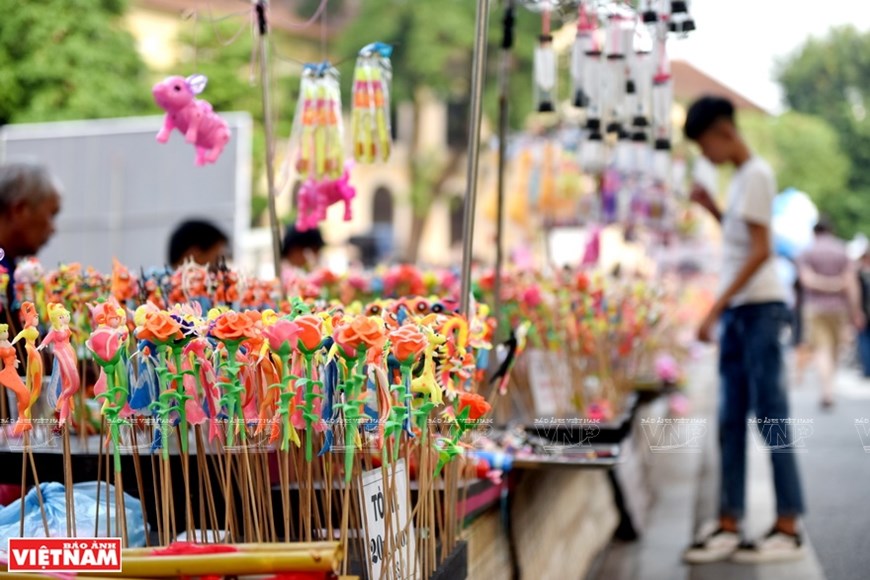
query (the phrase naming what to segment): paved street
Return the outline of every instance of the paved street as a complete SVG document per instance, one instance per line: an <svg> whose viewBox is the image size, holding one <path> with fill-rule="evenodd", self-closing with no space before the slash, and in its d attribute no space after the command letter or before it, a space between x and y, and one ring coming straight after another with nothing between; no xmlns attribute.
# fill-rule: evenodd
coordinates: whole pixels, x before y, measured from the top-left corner
<svg viewBox="0 0 870 580"><path fill-rule="evenodd" d="M770 580L785 578L792 580L854 580L867 578L870 561L867 544L870 533L870 518L867 514L868 488L870 481L870 452L865 452L864 445L870 450L870 425L856 424L856 420L870 419L870 382L864 382L853 370L844 370L840 377L837 405L830 411L820 410L811 374L807 375L803 386L794 385L792 395L792 417L812 421L812 431L807 433L806 450L799 455L799 465L803 478L808 509L805 525L809 556L800 562L765 566L749 566L726 563L689 567L681 563L680 554L691 537L693 527L715 515L718 474L717 445L715 439L716 378L710 357L693 369L690 393L693 417L707 418L709 426L703 453L653 453L650 475L656 498L642 540L612 547L593 577L598 579L703 580L747 579ZM768 453L753 439L749 444L748 518L745 524L749 535L760 535L769 530L774 518L774 499Z"/></svg>
<svg viewBox="0 0 870 580"><path fill-rule="evenodd" d="M815 429L807 452L801 464L808 499L807 530L826 576L830 580L855 580L868 578L870 526L870 516L867 511L870 494L870 453L864 451L864 445L870 450L870 424L856 426L856 420L870 419L870 383L860 379L854 371L844 371L840 378L837 404L831 413L818 410L816 393L807 388L796 390L793 400L795 416L811 416L815 418Z"/></svg>

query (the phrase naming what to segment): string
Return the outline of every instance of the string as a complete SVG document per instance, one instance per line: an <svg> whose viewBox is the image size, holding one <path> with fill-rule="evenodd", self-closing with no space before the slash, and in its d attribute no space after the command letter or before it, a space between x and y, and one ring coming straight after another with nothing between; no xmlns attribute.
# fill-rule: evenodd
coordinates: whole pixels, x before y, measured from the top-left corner
<svg viewBox="0 0 870 580"><path fill-rule="evenodd" d="M327 23L328 11L326 8L328 0L324 0L323 3L324 8L322 14L320 36L321 34L321 51L322 61L327 61Z"/></svg>
<svg viewBox="0 0 870 580"><path fill-rule="evenodd" d="M321 0L321 2L314 14L305 23L299 24L288 24L287 26L294 29L299 30L304 29L309 27L318 21L325 10L329 0Z"/></svg>
<svg viewBox="0 0 870 580"><path fill-rule="evenodd" d="M206 0L206 9L208 12L208 18L206 19L211 26L215 37L222 46L229 46L237 40L245 28L244 22L228 41L224 39L217 24L226 20L240 16L251 14L251 10L238 10L217 18L215 18L211 5L211 0ZM189 20L193 17L194 25L194 34L197 34L197 25L201 16L198 10L190 10L185 12L182 18Z"/></svg>
<svg viewBox="0 0 870 580"><path fill-rule="evenodd" d="M225 20L243 15L249 15L252 23L253 12L251 10L239 11L217 18L214 17L210 0L207 0L206 4L209 15L209 21L216 38L222 46L227 47L233 44L238 39L245 27L245 23L243 23L233 36L227 41L225 41L216 24Z"/></svg>

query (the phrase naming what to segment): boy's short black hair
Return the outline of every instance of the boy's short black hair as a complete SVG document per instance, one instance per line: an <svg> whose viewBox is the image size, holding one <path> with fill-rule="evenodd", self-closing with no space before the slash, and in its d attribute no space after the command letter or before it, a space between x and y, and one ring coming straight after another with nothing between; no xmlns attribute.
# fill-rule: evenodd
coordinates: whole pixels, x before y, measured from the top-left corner
<svg viewBox="0 0 870 580"><path fill-rule="evenodd" d="M318 228L302 231L291 225L287 229L284 236L281 249L282 255L286 257L292 249L312 250L319 251L326 245Z"/></svg>
<svg viewBox="0 0 870 580"><path fill-rule="evenodd" d="M824 234L833 232L833 225L829 217L821 214L818 218L813 230L816 235Z"/></svg>
<svg viewBox="0 0 870 580"><path fill-rule="evenodd" d="M724 119L734 123L735 108L732 102L724 97L708 95L700 98L692 104L687 113L684 129L685 137L695 142L718 121Z"/></svg>
<svg viewBox="0 0 870 580"><path fill-rule="evenodd" d="M168 256L170 264L174 265L181 261L185 254L190 250L194 248L205 251L210 249L221 243L225 244L229 242L227 235L212 223L204 220L188 220L178 225L170 237Z"/></svg>

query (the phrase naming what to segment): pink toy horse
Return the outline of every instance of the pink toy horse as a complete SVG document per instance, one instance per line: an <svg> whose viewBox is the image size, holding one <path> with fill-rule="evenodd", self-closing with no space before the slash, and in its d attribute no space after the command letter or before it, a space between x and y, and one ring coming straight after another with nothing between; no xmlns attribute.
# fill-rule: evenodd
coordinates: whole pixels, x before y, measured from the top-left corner
<svg viewBox="0 0 870 580"><path fill-rule="evenodd" d="M299 191L298 196L298 214L296 227L300 232L316 228L319 223L327 218L327 210L332 204L343 202L345 207L344 220L349 222L352 218L351 200L355 197L356 191L349 183L349 166L346 166L342 177L336 180L315 181L310 179L306 181Z"/></svg>
<svg viewBox="0 0 870 580"><path fill-rule="evenodd" d="M230 138L230 131L226 122L213 111L212 107L208 102L194 98L206 87L207 79L201 75L194 75L187 78L176 76L170 77L155 85L152 90L155 101L166 113L163 126L157 136L158 143L167 143L173 129L178 128L185 136L187 142L196 146L196 164L200 166L216 161Z"/></svg>

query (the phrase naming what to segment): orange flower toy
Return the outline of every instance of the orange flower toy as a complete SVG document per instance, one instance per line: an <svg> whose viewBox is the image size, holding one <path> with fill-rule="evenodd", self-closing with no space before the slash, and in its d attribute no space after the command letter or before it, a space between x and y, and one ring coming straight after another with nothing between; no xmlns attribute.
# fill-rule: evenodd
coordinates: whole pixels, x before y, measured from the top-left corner
<svg viewBox="0 0 870 580"><path fill-rule="evenodd" d="M454 400L454 419L450 428L452 437L448 440L444 440L439 451L439 460L436 473L440 473L441 469L456 456L462 453L462 449L459 445L459 440L470 428L479 423L482 419L491 409L490 405L480 394L465 392L460 392Z"/></svg>
<svg viewBox="0 0 870 580"><path fill-rule="evenodd" d="M401 377L399 382L391 386L391 391L396 394L398 405L393 405L385 429L385 437L392 436L394 440L393 453L393 461L397 460L399 450L398 439L403 429L409 437L413 437L413 432L411 427L412 405L413 396L412 391L412 368L417 359L429 343L425 336L412 324L407 324L390 333L391 352L397 361L401 370ZM418 417L428 417L429 412L436 405L429 398L418 411ZM423 434L428 431L423 428Z"/></svg>
<svg viewBox="0 0 870 580"><path fill-rule="evenodd" d="M187 452L187 422L185 408L186 402L191 397L184 392L183 383L184 374L182 360L184 347L195 335L195 325L192 319L192 313L185 314L178 306L172 313L158 309L149 303L138 308L133 318L138 322L135 331L136 339L152 342L156 347L158 356L155 368L158 378L158 399L151 404L151 408L157 417L157 429L153 446L162 449L162 457L164 461L169 461L169 447L163 444L163 440L169 435L172 424L170 414L176 410L180 419L182 452Z"/></svg>
<svg viewBox="0 0 870 580"><path fill-rule="evenodd" d="M221 370L225 371L226 380L221 383L224 389L224 394L220 401L225 410L230 426L227 431L227 438L226 443L229 448L235 444L235 434L238 429L242 443L247 439L242 398L244 387L241 382L240 377L241 367L237 357L241 343L247 339L253 337L256 331L253 319L245 314L229 311L219 314L214 309L208 316L213 319L208 333L224 345L226 353Z"/></svg>
<svg viewBox="0 0 870 580"><path fill-rule="evenodd" d="M350 484L353 468L353 452L359 432L358 427L362 423L363 415L361 409L367 375L366 370L366 361L376 364L383 359L383 354L387 339L383 321L372 317L358 316L342 323L336 330L334 334L335 343L344 361L345 372L343 379L336 387L336 392L343 394L343 401L334 405L336 409L341 411L345 422L345 471L346 483ZM327 385L327 394L332 392L331 385Z"/></svg>
<svg viewBox="0 0 870 580"><path fill-rule="evenodd" d="M323 348L323 319L313 314L305 312L292 319L298 329L296 344L302 356L305 368L305 377L297 381L297 389L303 389L303 399L302 414L306 431L305 451L306 461L311 462L313 458L313 439L310 435L313 431L313 425L320 420L314 409L314 402L323 396L317 390L322 388L322 382L315 379L314 370L314 357Z"/></svg>

